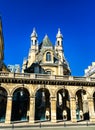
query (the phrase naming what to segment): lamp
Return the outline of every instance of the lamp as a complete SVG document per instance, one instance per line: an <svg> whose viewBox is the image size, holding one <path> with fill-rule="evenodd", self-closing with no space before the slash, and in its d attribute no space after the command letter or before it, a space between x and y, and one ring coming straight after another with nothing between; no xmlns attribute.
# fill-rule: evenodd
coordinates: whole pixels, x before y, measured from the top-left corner
<svg viewBox="0 0 95 130"><path fill-rule="evenodd" d="M45 101L45 84L42 90L42 101Z"/></svg>
<svg viewBox="0 0 95 130"><path fill-rule="evenodd" d="M24 83L22 88L21 86L20 96L21 95L22 97L24 93L23 88L24 90Z"/></svg>
<svg viewBox="0 0 95 130"><path fill-rule="evenodd" d="M81 93L82 101L83 99L83 95L84 95L83 91L83 87L82 85Z"/></svg>
<svg viewBox="0 0 95 130"><path fill-rule="evenodd" d="M62 96L63 95L64 98L65 96L65 87L64 85Z"/></svg>

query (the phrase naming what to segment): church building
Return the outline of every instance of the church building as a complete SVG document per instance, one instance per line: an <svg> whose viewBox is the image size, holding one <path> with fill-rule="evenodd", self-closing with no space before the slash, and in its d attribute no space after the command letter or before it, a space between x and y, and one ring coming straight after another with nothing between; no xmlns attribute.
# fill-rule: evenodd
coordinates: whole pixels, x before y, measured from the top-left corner
<svg viewBox="0 0 95 130"><path fill-rule="evenodd" d="M51 42L48 36L49 35L45 35L41 43L38 42L38 36L36 31L35 28L34 28L30 38L31 43L29 51L27 58L23 60L22 68L22 72L12 72L8 69L4 63L4 41L2 27L2 21L0 17L0 123L7 124L5 125L10 125L13 123L23 123L23 122L28 125L29 124L35 124L41 122L58 123L59 121L61 122L65 121L65 123L70 123L70 124L74 123L81 122L81 123L87 121L90 123L95 123L95 77L89 75L81 77L75 77L71 75L71 71L68 62L67 62L64 54L63 41L63 36L59 28L58 31L56 35L56 40L55 45Z"/></svg>

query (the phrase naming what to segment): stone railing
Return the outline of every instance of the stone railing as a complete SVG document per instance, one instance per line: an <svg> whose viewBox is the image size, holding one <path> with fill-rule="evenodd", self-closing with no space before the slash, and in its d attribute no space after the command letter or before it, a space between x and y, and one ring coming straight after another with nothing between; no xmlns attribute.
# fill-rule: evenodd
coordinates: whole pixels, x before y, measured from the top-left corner
<svg viewBox="0 0 95 130"><path fill-rule="evenodd" d="M22 73L16 73L4 72L0 72L0 79L1 77L4 78L15 78L19 79L17 78L24 79L40 79L49 80L53 80L68 81L82 81L95 82L95 78L89 77L79 77L67 76L63 75L65 76L56 75L52 75L40 74L36 74Z"/></svg>

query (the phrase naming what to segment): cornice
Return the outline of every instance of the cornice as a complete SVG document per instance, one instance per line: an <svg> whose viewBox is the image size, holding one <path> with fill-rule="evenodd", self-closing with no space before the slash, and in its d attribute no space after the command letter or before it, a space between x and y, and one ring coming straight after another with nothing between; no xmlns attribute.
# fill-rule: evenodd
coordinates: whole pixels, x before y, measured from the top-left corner
<svg viewBox="0 0 95 130"><path fill-rule="evenodd" d="M36 74L20 73L12 73L4 72L0 72L0 83L10 83L21 84L19 83L24 84L39 84L54 85L63 85L78 86L95 86L95 78L85 77L80 77L64 76L50 75L40 74Z"/></svg>

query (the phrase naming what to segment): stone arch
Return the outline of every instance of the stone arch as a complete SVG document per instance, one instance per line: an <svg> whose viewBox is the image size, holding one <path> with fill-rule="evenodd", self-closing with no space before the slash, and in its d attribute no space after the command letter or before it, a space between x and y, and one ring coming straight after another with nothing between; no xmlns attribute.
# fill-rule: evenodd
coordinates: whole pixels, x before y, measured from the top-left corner
<svg viewBox="0 0 95 130"><path fill-rule="evenodd" d="M57 92L62 89L64 89L68 91L70 97L72 94L72 92L66 87L65 86L65 85L62 86L57 86L57 89L55 91L55 96L57 96Z"/></svg>
<svg viewBox="0 0 95 130"><path fill-rule="evenodd" d="M50 93L48 88L46 87L41 87L40 85L40 87L36 89L35 94L35 120L50 120Z"/></svg>
<svg viewBox="0 0 95 130"><path fill-rule="evenodd" d="M19 121L28 120L29 118L28 112L30 108L29 109L30 105L29 106L30 102L30 94L28 89L24 86L22 87L23 86L18 86L14 88L14 91L12 91L12 110L11 117L11 121Z"/></svg>
<svg viewBox="0 0 95 130"><path fill-rule="evenodd" d="M48 51L49 52L53 54L54 54L54 51L50 49L46 49L44 52L45 55Z"/></svg>
<svg viewBox="0 0 95 130"><path fill-rule="evenodd" d="M92 95L87 91L87 89L83 87L82 89L82 87L78 87L74 92L73 95L75 98L77 91L78 91L83 89L85 92L86 90L86 92L88 96L87 98L88 98Z"/></svg>
<svg viewBox="0 0 95 130"><path fill-rule="evenodd" d="M8 97L10 94L11 96L10 91L7 86L8 85L3 84L2 83L0 87L4 88L6 90Z"/></svg>
<svg viewBox="0 0 95 130"><path fill-rule="evenodd" d="M55 96L57 96L57 92L62 89L63 89L63 86L57 86L57 89L55 91Z"/></svg>
<svg viewBox="0 0 95 130"><path fill-rule="evenodd" d="M77 121L89 120L89 112L88 99L89 98L87 89L81 88L77 89L77 90L75 94L76 104L76 115Z"/></svg>
<svg viewBox="0 0 95 130"><path fill-rule="evenodd" d="M70 112L71 114L70 109L70 99L69 90L63 86L60 86L56 91L56 95L57 101L56 105L57 109L57 120L70 120L71 119L71 115Z"/></svg>
<svg viewBox="0 0 95 130"><path fill-rule="evenodd" d="M40 89L46 88L49 92L51 96L52 94L51 89L47 89L49 88L46 86L44 88L44 84L39 84L41 85L37 85L35 88L33 93L35 97L36 92Z"/></svg>
<svg viewBox="0 0 95 130"><path fill-rule="evenodd" d="M23 86L23 83L22 85L18 85L14 87L10 93L11 97L16 90L17 89L21 88L25 88L29 93L30 96L30 92L26 85Z"/></svg>
<svg viewBox="0 0 95 130"><path fill-rule="evenodd" d="M8 94L6 89L4 87L0 87L0 122L5 122L6 111L7 107L7 98Z"/></svg>

